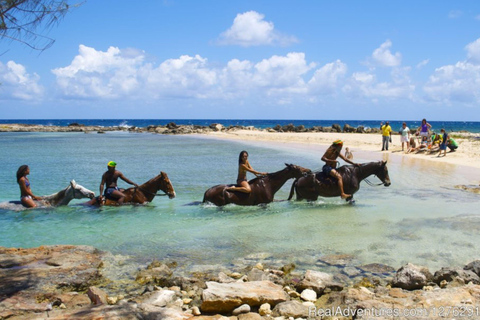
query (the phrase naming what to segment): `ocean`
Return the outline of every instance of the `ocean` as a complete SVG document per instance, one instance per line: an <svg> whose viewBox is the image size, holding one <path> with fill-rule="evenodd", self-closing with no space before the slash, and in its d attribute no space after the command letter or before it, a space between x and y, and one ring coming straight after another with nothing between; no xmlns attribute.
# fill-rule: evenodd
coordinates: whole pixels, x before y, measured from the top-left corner
<svg viewBox="0 0 480 320"><path fill-rule="evenodd" d="M278 124L283 126L284 125L292 124L296 126L303 125L307 128L317 126L330 127L334 124L339 124L342 128L346 123L356 128L360 126L367 128L380 127L380 121L376 120L243 120L221 119L198 119L194 120L190 119L55 119L42 120L40 119L30 120L11 119L7 120L0 120L0 124L16 123L58 126L67 126L71 123L77 123L89 126L99 126L110 127L114 126L133 127L146 127L150 125L165 125L171 122L181 125L196 125L207 126L213 123L219 123L225 126L233 126L237 125L246 126L252 126L263 129L270 127L274 127ZM432 126L432 130L440 131L443 127L447 132L456 131L466 131L474 133L480 133L480 122L458 121L428 121ZM414 121L406 121L409 128L413 130L419 127L421 123L421 119ZM396 131L400 130L403 121L390 121L393 130Z"/></svg>
<svg viewBox="0 0 480 320"><path fill-rule="evenodd" d="M154 259L176 261L187 273L214 265L221 265L230 268L243 264L262 262L266 265L279 266L294 262L299 269L316 268L329 268L316 262L322 257L341 254L348 256L353 264L381 263L397 268L408 262L430 267L432 271L444 266L460 266L479 258L477 245L480 241L480 216L478 212L478 195L455 189L453 185L479 183L479 171L443 163L433 164L426 160L376 152L355 151L355 162L387 160L392 183L390 187L372 187L362 183L353 206L337 198L320 199L314 203L287 201L292 181L288 181L275 197L276 201L266 206L244 207L230 205L220 208L200 203L207 188L220 183L234 183L236 179L238 154L243 150L248 150L250 162L256 170L271 172L282 170L287 162L316 170L321 167L320 158L326 147L315 145L294 145L277 143L228 141L198 135L182 136L121 132L101 134L67 133L0 133L0 202L19 199L19 190L14 174L20 165L28 164L31 169L30 179L34 195L44 195L54 193L66 187L71 179L98 194L99 184L108 161L114 160L126 177L140 184L164 171L169 175L177 194L177 198L157 197L149 205L95 208L80 206L81 200L74 200L66 207L25 210L0 209L0 247L31 247L60 244L91 245L114 254L128 255L136 263L147 263ZM77 120L86 124L120 125L123 121L87 121ZM125 125L141 125L156 124L149 120L127 120ZM119 181L119 187L129 187L124 181ZM378 182L376 177L370 177L371 182ZM204 120L209 123L217 120Z"/></svg>

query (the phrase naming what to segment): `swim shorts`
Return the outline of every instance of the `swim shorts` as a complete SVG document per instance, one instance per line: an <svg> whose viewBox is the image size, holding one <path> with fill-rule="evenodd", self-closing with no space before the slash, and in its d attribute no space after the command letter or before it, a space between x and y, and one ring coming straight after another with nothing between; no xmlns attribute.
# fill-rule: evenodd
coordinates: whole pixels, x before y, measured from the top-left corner
<svg viewBox="0 0 480 320"><path fill-rule="evenodd" d="M111 195L115 190L119 190L118 187L113 187L115 188L107 188L104 193L105 198L112 200L116 200L117 198L111 196Z"/></svg>
<svg viewBox="0 0 480 320"><path fill-rule="evenodd" d="M330 176L330 172L335 168L332 168L332 167L328 165L324 165L322 168L322 172L327 176Z"/></svg>

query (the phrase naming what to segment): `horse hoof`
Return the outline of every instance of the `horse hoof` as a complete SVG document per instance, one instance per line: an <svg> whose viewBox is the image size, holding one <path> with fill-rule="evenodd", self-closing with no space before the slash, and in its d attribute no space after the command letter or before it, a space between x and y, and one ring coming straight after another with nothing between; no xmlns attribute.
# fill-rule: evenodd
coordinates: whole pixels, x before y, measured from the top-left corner
<svg viewBox="0 0 480 320"><path fill-rule="evenodd" d="M353 197L354 196L349 196L351 197L347 197L345 200L348 202L354 202Z"/></svg>

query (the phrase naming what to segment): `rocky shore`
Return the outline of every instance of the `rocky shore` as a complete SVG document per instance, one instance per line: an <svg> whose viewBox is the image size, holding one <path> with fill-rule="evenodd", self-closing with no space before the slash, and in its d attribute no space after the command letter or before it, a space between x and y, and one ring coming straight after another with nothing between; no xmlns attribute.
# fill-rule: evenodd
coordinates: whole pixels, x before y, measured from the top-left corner
<svg viewBox="0 0 480 320"><path fill-rule="evenodd" d="M202 134L214 132L229 132L241 130L263 131L270 132L328 132L365 133L378 133L381 131L377 128L367 128L361 127L355 128L347 124L342 127L338 124L334 124L330 127L323 127L319 126L308 128L302 125L296 126L292 124L282 126L278 124L272 128L261 129L250 126L230 126L226 127L218 123L213 123L208 126L194 125L180 125L173 122L164 125L152 125L145 127L136 127L114 126L110 127L92 126L88 126L78 123L72 123L67 126L51 126L23 124L4 124L0 125L0 132L83 132L87 133L91 132L104 133L110 131L146 132L164 134Z"/></svg>
<svg viewBox="0 0 480 320"><path fill-rule="evenodd" d="M343 268L344 274L330 274L317 270L297 271L292 263L276 269L257 261L236 270L227 270L220 272L196 272L186 276L179 274L181 267L174 262L153 261L145 266L138 266L133 275L120 272L112 263L112 255L89 246L77 246L59 245L25 249L0 247L0 319L236 319L240 320L257 319L472 319L480 319L480 261L475 261L461 268L444 267L432 274L427 268L408 264L395 271L391 267L373 264L365 267L369 272L353 266ZM335 264L346 263L342 256L329 261Z"/></svg>

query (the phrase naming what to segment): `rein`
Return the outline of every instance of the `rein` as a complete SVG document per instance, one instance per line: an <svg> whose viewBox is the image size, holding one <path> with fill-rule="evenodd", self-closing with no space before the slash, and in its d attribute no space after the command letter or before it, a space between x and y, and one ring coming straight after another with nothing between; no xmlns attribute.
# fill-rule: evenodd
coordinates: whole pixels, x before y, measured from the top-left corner
<svg viewBox="0 0 480 320"><path fill-rule="evenodd" d="M364 180L368 185L373 186L380 186L385 184L382 182L378 184L375 184L370 181L366 178Z"/></svg>
<svg viewBox="0 0 480 320"><path fill-rule="evenodd" d="M154 196L168 196L168 194L166 193L163 194L153 193L140 187L135 187L135 191L137 188L141 191L145 193L147 193Z"/></svg>

